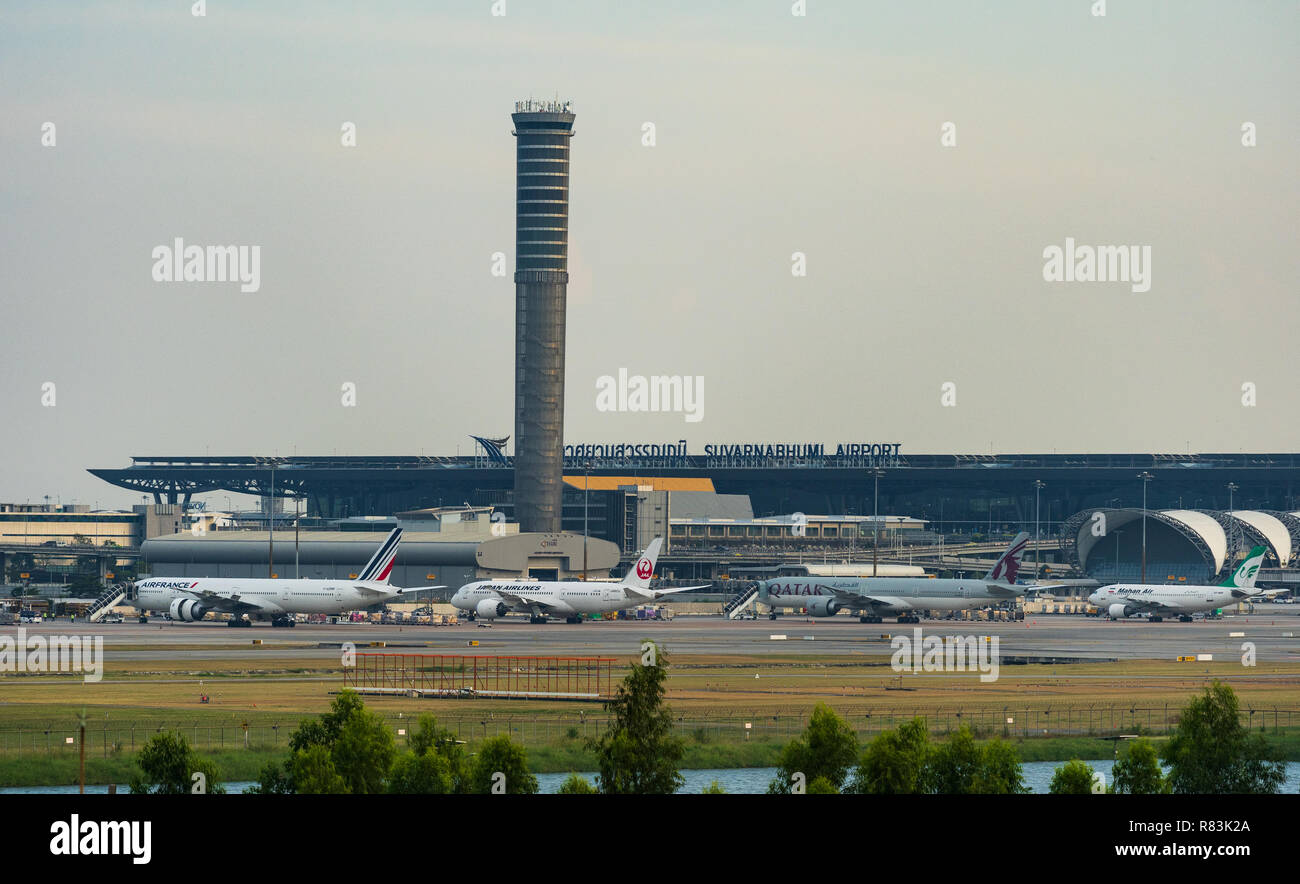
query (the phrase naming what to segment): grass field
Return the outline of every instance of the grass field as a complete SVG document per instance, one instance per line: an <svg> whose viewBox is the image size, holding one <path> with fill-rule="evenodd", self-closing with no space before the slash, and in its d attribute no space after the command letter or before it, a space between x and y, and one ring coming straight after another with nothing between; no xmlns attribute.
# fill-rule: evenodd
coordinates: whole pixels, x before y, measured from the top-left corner
<svg viewBox="0 0 1300 884"><path fill-rule="evenodd" d="M667 696L687 748L686 767L771 766L783 744L801 731L814 704L825 701L847 719L863 739L919 714L938 736L967 723L979 736L1014 739L1024 761L1109 757L1115 744L1101 735L1166 732L1183 705L1215 677L1231 685L1241 700L1244 721L1278 741L1289 759L1300 760L1300 666L1267 662L1251 669L1227 662L1189 664L1159 661L1065 665L1004 666L996 683L981 683L973 674L897 675L879 658L760 655L681 655L671 657ZM288 737L300 719L322 713L342 684L343 669L336 658L306 659L277 648L255 662L214 658L196 666L178 645L176 659L110 664L99 684L46 675L8 675L0 683L0 785L34 785L76 782L75 717L86 710L89 782L126 782L135 750L158 729L177 729L220 764L228 780L252 779L266 760L283 756ZM591 769L595 762L584 742L603 730L604 710L599 702L480 699L416 699L405 696L370 696L365 703L388 719L401 744L416 715L429 711L472 746L486 735L507 734L529 748L531 762L538 771ZM612 673L616 683L633 663L629 659Z"/></svg>

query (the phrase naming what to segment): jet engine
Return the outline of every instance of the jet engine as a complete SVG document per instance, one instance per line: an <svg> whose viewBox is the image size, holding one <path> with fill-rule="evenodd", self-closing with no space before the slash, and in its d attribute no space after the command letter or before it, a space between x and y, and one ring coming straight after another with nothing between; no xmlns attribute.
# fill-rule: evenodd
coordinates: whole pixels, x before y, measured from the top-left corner
<svg viewBox="0 0 1300 884"><path fill-rule="evenodd" d="M201 620L209 610L196 600L192 599L175 599L170 603L169 613L172 620L192 622Z"/></svg>
<svg viewBox="0 0 1300 884"><path fill-rule="evenodd" d="M488 619L492 619L505 616L508 610L507 605L498 599L492 598L483 598L476 606L475 613L478 618Z"/></svg>
<svg viewBox="0 0 1300 884"><path fill-rule="evenodd" d="M831 597L813 597L807 602L806 607L808 614L815 617L823 617L832 616L841 610L842 606L837 600Z"/></svg>
<svg viewBox="0 0 1300 884"><path fill-rule="evenodd" d="M1109 606L1108 612L1111 619L1116 620L1125 618L1130 614L1128 607L1121 603L1116 603Z"/></svg>

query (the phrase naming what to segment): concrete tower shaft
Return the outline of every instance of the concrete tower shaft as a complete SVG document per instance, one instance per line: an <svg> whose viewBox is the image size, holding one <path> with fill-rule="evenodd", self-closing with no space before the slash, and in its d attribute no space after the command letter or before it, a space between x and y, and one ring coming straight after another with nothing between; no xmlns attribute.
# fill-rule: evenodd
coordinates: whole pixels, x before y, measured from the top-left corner
<svg viewBox="0 0 1300 884"><path fill-rule="evenodd" d="M517 146L516 217L516 322L514 500L516 518L524 532L557 532L561 530L564 390L569 184L569 145L575 116L565 102L518 102L512 116Z"/></svg>

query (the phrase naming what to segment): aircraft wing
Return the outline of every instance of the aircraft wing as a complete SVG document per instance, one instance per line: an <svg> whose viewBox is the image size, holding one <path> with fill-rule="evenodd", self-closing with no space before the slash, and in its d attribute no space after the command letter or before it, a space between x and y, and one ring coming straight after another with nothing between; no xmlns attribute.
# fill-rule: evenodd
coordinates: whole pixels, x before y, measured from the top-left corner
<svg viewBox="0 0 1300 884"><path fill-rule="evenodd" d="M1068 584L1019 584L1011 586L994 583L985 583L986 588L993 594L1010 597L1022 594L1028 594L1068 588ZM1022 592L1012 591L1017 589Z"/></svg>
<svg viewBox="0 0 1300 884"><path fill-rule="evenodd" d="M651 590L641 590L633 588L628 588L635 593L653 599L658 599L668 595L699 589L709 588L713 585L711 584L697 586L679 587L667 589Z"/></svg>
<svg viewBox="0 0 1300 884"><path fill-rule="evenodd" d="M1127 607L1132 608L1135 613L1158 611L1181 612L1181 609L1173 607L1154 599L1135 599L1131 597L1125 597L1121 602ZM1107 606L1102 606L1102 610L1105 611Z"/></svg>
<svg viewBox="0 0 1300 884"><path fill-rule="evenodd" d="M259 604L251 602L242 601L237 593L232 595L226 595L208 590L188 590L189 594L199 599L208 610L223 613L243 614L263 610Z"/></svg>
<svg viewBox="0 0 1300 884"><path fill-rule="evenodd" d="M841 604L859 609L874 609L879 608L891 610L911 610L913 605L900 597L893 597L871 594L864 594L827 587Z"/></svg>
<svg viewBox="0 0 1300 884"><path fill-rule="evenodd" d="M512 593L493 588L493 592L513 607L526 609L544 611L549 610L553 607L549 602L540 600L516 593Z"/></svg>

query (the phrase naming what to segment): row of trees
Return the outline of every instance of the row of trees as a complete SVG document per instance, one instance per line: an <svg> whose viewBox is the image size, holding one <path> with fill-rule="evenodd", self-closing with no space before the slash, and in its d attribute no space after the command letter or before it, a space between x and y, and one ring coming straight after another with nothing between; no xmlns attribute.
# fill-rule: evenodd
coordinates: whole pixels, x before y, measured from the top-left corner
<svg viewBox="0 0 1300 884"><path fill-rule="evenodd" d="M525 748L502 735L484 740L471 757L452 732L439 727L433 715L421 715L404 751L399 751L389 725L354 692L345 691L335 698L329 710L315 719L304 720L289 738L290 758L265 765L252 792L266 794L430 794L537 793L538 781L528 768ZM660 648L648 642L643 646L642 665L634 667L605 706L613 715L605 733L587 743L596 755L599 773L595 785L580 776L572 775L559 791L567 793L666 794L676 791L684 781L678 769L685 750L683 741L674 735L671 709L664 703L667 660ZM163 732L155 736L139 755L140 774L132 784L134 791L161 793L220 792L220 771L209 761L194 753L180 733ZM202 788L195 788L195 772L201 773Z"/></svg>
<svg viewBox="0 0 1300 884"><path fill-rule="evenodd" d="M859 754L859 742L852 728L825 704L818 704L804 733L782 749L777 776L769 786L769 793L934 794L1018 794L1027 792L1016 747L999 739L979 744L965 724L941 744L932 743L925 721L919 717L878 735ZM1178 727L1159 752L1151 741L1142 737L1128 744L1112 768L1112 781L1103 790L1117 794L1267 794L1277 792L1285 780L1285 762L1262 734L1252 733L1241 724L1238 698L1229 686L1216 680L1183 710ZM1057 794L1085 794L1101 791L1095 770L1077 758L1057 769L1048 791Z"/></svg>
<svg viewBox="0 0 1300 884"><path fill-rule="evenodd" d="M421 715L404 751L398 749L390 727L353 692L345 690L318 719L304 720L289 738L290 758L262 768L254 793L399 794L537 793L538 781L528 768L525 748L502 735L484 740L473 755L429 714ZM1028 791L1015 745L999 739L979 743L965 724L941 743L933 743L924 720L919 717L876 736L863 748L851 726L825 704L816 705L806 731L783 747L769 793L930 794L1020 794ZM1216 681L1184 709L1178 727L1159 754L1149 739L1134 740L1114 765L1109 791L1117 793L1239 794L1276 792L1285 779L1285 765L1264 738L1241 726L1238 699L1229 686ZM595 784L573 774L559 790L565 794L671 794L684 784L679 769L686 748L674 733L672 711L665 702L667 658L656 645L645 642L640 666L634 666L605 707L613 714L604 734L587 744L595 755L599 772ZM192 752L181 735L161 732L140 753L141 774L132 784L133 791L167 793L221 790L216 766ZM1094 792L1095 771L1083 761L1073 760L1057 770L1049 790L1057 794ZM705 792L723 791L715 782Z"/></svg>
<svg viewBox="0 0 1300 884"><path fill-rule="evenodd" d="M1285 763L1277 750L1261 734L1253 733L1241 725L1239 700L1231 687L1216 680L1184 709L1177 729L1159 753L1150 740L1142 737L1130 743L1112 767L1112 780L1105 791L1118 794L1269 794L1277 792L1285 780ZM1057 769L1049 789L1053 794L1083 794L1098 791L1096 772L1084 762L1076 759ZM1162 769L1161 760L1169 767L1167 773Z"/></svg>
<svg viewBox="0 0 1300 884"><path fill-rule="evenodd" d="M1018 794L1028 791L1024 785L1021 764L1013 745L999 740L979 744L965 724L943 744L932 744L925 721L918 717L893 730L882 732L860 753L859 740L850 726L825 704L817 704L804 734L787 744L781 752L777 776L770 782L768 793L851 794Z"/></svg>

